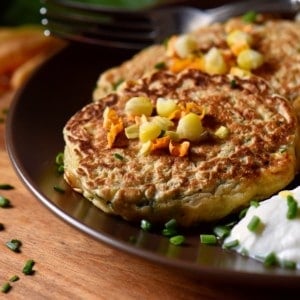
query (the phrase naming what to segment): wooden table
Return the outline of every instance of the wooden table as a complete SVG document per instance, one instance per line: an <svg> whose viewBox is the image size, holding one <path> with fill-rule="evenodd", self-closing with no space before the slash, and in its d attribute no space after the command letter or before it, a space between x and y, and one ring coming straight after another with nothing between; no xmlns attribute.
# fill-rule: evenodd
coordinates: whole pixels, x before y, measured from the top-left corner
<svg viewBox="0 0 300 300"><path fill-rule="evenodd" d="M12 166L5 148L4 138L5 122L0 127L0 184L7 183L14 186L14 190L1 190L0 194L10 199L12 207L8 208L0 208L0 221L6 228L0 232L1 241L0 246L0 286L12 276L17 275L21 278L17 281L12 283L12 289L6 294L0 294L1 298L14 299L153 299L249 299L255 297L255 299L268 299L275 288L261 289L232 286L223 286L218 283L207 283L202 279L190 279L181 274L152 263L111 248L78 231L54 215L45 207L30 193L19 179ZM21 253L16 253L7 248L5 243L12 239L18 239L22 241ZM36 262L34 268L35 272L32 276L22 274L23 265L28 259L32 259ZM0 98L0 111L2 115L3 108L8 108L12 94L5 97ZM287 291L276 291L276 295L283 295L287 300Z"/></svg>

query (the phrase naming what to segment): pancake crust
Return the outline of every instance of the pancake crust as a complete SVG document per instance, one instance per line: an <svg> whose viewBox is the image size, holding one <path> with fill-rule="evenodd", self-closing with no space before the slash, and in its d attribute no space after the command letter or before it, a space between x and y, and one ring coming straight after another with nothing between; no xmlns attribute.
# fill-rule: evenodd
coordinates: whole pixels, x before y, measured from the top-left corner
<svg viewBox="0 0 300 300"><path fill-rule="evenodd" d="M268 197L284 187L295 177L295 147L297 136L297 121L290 103L285 99L273 93L265 81L255 77L248 79L235 78L235 88L232 87L232 77L228 75L209 76L194 68L175 74L165 71L160 71L139 80L126 82L117 92L109 94L100 100L87 105L70 119L64 128L65 150L65 180L77 191L106 213L118 215L127 220L134 221L145 219L157 223L163 223L174 217L182 226L190 226L201 222L218 220L248 204L253 199L260 200ZM135 139L128 139L120 132L113 147L109 150L106 139L106 132L103 126L103 110L108 106L114 109L123 120L125 127L133 122L124 112L125 104L132 96L149 96L153 104L161 97L176 99L181 103L192 101L204 107L206 112L202 123L209 136L199 142L191 143L189 154L183 157L173 156L163 150L144 155L139 155L139 141ZM229 136L223 139L219 139L210 134L221 125L229 128ZM116 153L122 156L122 161L116 157Z"/></svg>

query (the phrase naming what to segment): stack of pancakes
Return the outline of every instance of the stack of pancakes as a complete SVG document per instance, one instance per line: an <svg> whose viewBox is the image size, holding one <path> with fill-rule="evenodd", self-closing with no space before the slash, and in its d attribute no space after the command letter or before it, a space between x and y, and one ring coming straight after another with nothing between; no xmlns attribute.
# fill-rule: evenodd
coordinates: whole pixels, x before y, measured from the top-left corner
<svg viewBox="0 0 300 300"><path fill-rule="evenodd" d="M204 54L214 47L226 53L230 50L226 38L229 30L245 30L252 36L254 48L264 56L264 63L248 76L237 76L233 74L207 74L200 68L188 66L174 72L171 66L173 57L166 45L154 45L140 52L130 60L101 74L97 83L97 88L93 95L94 101L75 114L67 123L64 129L65 149L65 178L72 188L91 201L104 212L117 215L129 221L137 221L144 219L157 223L163 223L173 218L183 226L189 226L204 222L218 220L248 205L251 200L262 200L281 190L293 180L297 170L298 127L297 112L300 106L300 23L290 20L262 18L257 22L245 23L242 18L234 18L223 24L214 24L190 33L197 43L197 52ZM155 109L159 98L172 99L179 105L192 102L195 106L204 108L205 113L201 121L206 135L202 140L188 141L189 147L187 155L173 155L164 148L141 155L139 139L127 138L123 129L118 131L112 145L108 145L105 112L107 108L114 112L124 128L133 124L134 118L126 113L126 103L135 97L148 98ZM226 128L227 134L221 138L213 134L219 127ZM149 120L156 115L154 108L151 116L143 117ZM123 81L121 85L116 90L116 83ZM157 65L163 66L163 70L158 70Z"/></svg>

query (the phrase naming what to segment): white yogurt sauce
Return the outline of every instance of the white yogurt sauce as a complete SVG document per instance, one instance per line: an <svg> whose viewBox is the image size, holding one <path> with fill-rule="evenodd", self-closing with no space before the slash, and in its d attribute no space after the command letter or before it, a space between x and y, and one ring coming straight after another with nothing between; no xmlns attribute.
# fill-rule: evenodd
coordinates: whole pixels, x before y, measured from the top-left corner
<svg viewBox="0 0 300 300"><path fill-rule="evenodd" d="M300 187L298 187L293 190L281 192L267 200L260 202L258 207L250 206L244 218L239 221L232 229L230 234L224 241L223 245L236 240L240 243L232 249L258 260L263 261L266 256L271 253L275 253L279 262L291 261L297 264L297 269L300 269L300 216L299 209L295 218L289 220L287 217L288 206L287 195L292 195L297 202L300 209ZM247 227L253 216L257 216L260 220L260 224L256 231L252 232Z"/></svg>

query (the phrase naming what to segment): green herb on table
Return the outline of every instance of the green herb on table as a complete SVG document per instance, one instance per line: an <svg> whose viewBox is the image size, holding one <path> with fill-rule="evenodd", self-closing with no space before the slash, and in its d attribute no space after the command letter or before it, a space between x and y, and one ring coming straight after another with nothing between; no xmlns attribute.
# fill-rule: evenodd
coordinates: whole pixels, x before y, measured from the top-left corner
<svg viewBox="0 0 300 300"><path fill-rule="evenodd" d="M9 282L5 282L1 287L1 292L4 293L8 293L12 287Z"/></svg>
<svg viewBox="0 0 300 300"><path fill-rule="evenodd" d="M20 279L18 275L14 275L8 280L11 282L15 282L19 280Z"/></svg>
<svg viewBox="0 0 300 300"><path fill-rule="evenodd" d="M230 86L233 90L234 89L238 87L238 85L235 79L234 79L230 81Z"/></svg>
<svg viewBox="0 0 300 300"><path fill-rule="evenodd" d="M5 228L3 223L0 223L0 231L4 230Z"/></svg>
<svg viewBox="0 0 300 300"><path fill-rule="evenodd" d="M9 184L0 184L0 189L3 190L11 190L15 188L11 185Z"/></svg>
<svg viewBox="0 0 300 300"><path fill-rule="evenodd" d="M20 247L22 246L22 242L21 241L16 239L12 239L11 241L6 242L6 246L11 250L15 252L20 252Z"/></svg>
<svg viewBox="0 0 300 300"><path fill-rule="evenodd" d="M0 197L0 207L3 208L7 208L11 206L10 201L10 200L5 197L1 196Z"/></svg>
<svg viewBox="0 0 300 300"><path fill-rule="evenodd" d="M22 272L26 275L30 275L34 274L33 265L34 267L35 262L31 259L29 260L27 260L23 268Z"/></svg>

